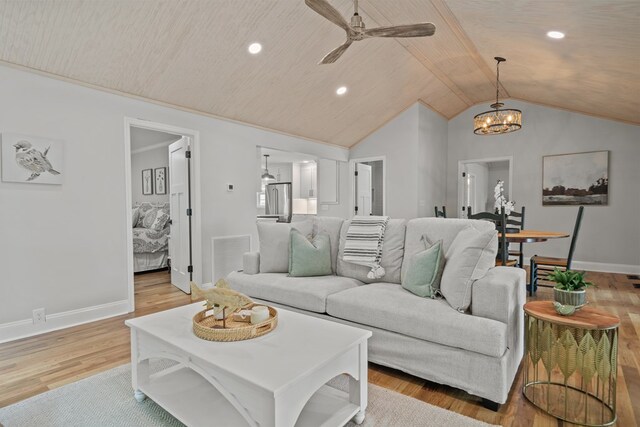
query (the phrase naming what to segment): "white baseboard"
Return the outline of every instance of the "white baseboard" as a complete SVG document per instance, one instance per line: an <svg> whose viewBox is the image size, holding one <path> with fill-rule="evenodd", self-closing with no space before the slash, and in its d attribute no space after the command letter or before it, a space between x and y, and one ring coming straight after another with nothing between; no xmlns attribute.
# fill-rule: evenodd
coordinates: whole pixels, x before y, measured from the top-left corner
<svg viewBox="0 0 640 427"><path fill-rule="evenodd" d="M129 309L128 300L123 300L110 303L52 314L46 316L46 321L39 324L33 324L32 319L29 319L0 324L0 343L11 341L48 332L70 327L103 319L128 313Z"/></svg>
<svg viewBox="0 0 640 427"><path fill-rule="evenodd" d="M640 265L615 264L611 263L606 263L582 261L574 260L572 263L572 270L616 273L625 274L640 274ZM530 265L530 257L525 257L524 260L525 265Z"/></svg>

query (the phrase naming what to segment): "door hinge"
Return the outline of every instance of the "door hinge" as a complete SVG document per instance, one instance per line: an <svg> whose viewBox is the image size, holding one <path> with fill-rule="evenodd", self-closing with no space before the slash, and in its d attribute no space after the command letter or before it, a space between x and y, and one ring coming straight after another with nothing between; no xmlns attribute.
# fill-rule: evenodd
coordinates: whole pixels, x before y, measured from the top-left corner
<svg viewBox="0 0 640 427"><path fill-rule="evenodd" d="M466 172L463 172L462 175L462 177L466 177Z"/></svg>
<svg viewBox="0 0 640 427"><path fill-rule="evenodd" d="M190 273L194 272L193 271L193 266L191 265L190 264L187 268L187 272Z"/></svg>
<svg viewBox="0 0 640 427"><path fill-rule="evenodd" d="M358 174L358 171L355 171L355 175L357 178Z"/></svg>
<svg viewBox="0 0 640 427"><path fill-rule="evenodd" d="M188 159L192 158L191 157L191 150L187 150L185 153L185 157Z"/></svg>
<svg viewBox="0 0 640 427"><path fill-rule="evenodd" d="M358 210L358 206L355 206L355 211L357 214Z"/></svg>
<svg viewBox="0 0 640 427"><path fill-rule="evenodd" d="M188 216L192 216L192 210L193 209L189 208L187 209L186 210L186 215Z"/></svg>

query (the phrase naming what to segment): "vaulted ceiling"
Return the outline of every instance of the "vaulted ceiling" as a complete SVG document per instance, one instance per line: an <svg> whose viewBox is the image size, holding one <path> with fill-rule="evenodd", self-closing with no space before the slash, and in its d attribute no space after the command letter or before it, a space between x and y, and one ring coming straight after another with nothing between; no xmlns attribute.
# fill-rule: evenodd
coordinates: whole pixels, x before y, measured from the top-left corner
<svg viewBox="0 0 640 427"><path fill-rule="evenodd" d="M360 0L360 8L367 27L433 21L437 29L434 37L407 39L370 39L355 43L334 65L316 65L329 50L344 42L345 32L306 7L303 0L163 1L0 0L0 61L50 73L72 80L324 142L350 147L418 100L449 119L476 103L491 103L495 96L495 55L509 59L501 68L502 92L505 96L628 122L640 124L640 2L588 0L540 1L495 0L488 2L469 0ZM329 0L347 19L352 13L352 0ZM263 44L263 52L249 56L247 46L256 40ZM553 41L544 35L550 30L565 31L566 39ZM347 95L336 96L336 87L348 86Z"/></svg>

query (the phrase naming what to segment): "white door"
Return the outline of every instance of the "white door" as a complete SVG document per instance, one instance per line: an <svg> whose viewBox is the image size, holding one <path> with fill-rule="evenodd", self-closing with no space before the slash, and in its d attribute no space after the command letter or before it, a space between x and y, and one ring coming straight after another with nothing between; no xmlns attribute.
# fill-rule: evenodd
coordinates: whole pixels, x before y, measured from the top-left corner
<svg viewBox="0 0 640 427"><path fill-rule="evenodd" d="M368 216L372 214L372 168L368 165L356 163L356 199L357 215Z"/></svg>
<svg viewBox="0 0 640 427"><path fill-rule="evenodd" d="M477 213L485 210L479 210L476 202L476 178L475 174L469 173L467 172L464 180L465 194L464 201L464 205L466 208L471 207L473 213ZM468 215L468 211L469 210L465 209L465 217Z"/></svg>
<svg viewBox="0 0 640 427"><path fill-rule="evenodd" d="M188 171L186 154L189 149L189 141L188 137L183 138L169 145L169 167L170 211L171 223L170 227L169 254L171 261L171 283L186 293L190 293L190 276L189 272L190 260L190 239L189 218L187 214L189 191Z"/></svg>

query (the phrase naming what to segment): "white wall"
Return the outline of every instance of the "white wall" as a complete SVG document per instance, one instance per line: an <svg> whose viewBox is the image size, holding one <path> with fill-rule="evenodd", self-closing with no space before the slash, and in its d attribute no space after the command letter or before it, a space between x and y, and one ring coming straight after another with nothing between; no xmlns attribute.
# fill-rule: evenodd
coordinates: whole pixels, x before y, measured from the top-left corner
<svg viewBox="0 0 640 427"><path fill-rule="evenodd" d="M154 184L154 194L150 195L143 195L142 190L142 170L147 169L154 169L162 167L168 167L168 143L166 146L158 147L154 149L133 153L131 157L132 183L132 201L134 206L143 202L154 203L169 203L168 184L170 183L166 182L167 194L163 195L155 194L155 179L152 171L152 175Z"/></svg>
<svg viewBox="0 0 640 427"><path fill-rule="evenodd" d="M412 218L422 216L434 216L434 205L444 205L446 190L447 120L420 104L416 103L350 150L350 159L380 156L386 156L386 215L397 218Z"/></svg>
<svg viewBox="0 0 640 427"><path fill-rule="evenodd" d="M418 103L419 121L418 147L419 152L418 163L418 217L434 216L434 206L443 206L446 200L447 154L447 141L448 129L447 120L438 114Z"/></svg>
<svg viewBox="0 0 640 427"><path fill-rule="evenodd" d="M575 256L576 268L601 268L612 272L611 264L623 265L617 270L640 271L640 222L638 218L640 206L640 126L631 125L508 99L507 106L523 110L523 129L514 133L495 136L477 136L472 133L472 117L486 108L484 104L471 108L451 120L448 127L448 152L447 211L457 212L457 164L459 160L506 156L514 156L512 190L512 198L517 202L517 207L526 206L526 228L571 232L577 211L576 206L542 206L542 155L602 150L610 150L609 183L609 206L586 206ZM560 240L525 245L526 256L537 254L566 257L568 252L569 238ZM580 262L591 263L585 267L581 267Z"/></svg>
<svg viewBox="0 0 640 427"><path fill-rule="evenodd" d="M257 246L255 198L256 150L257 145L344 161L348 159L348 150L231 122L185 112L52 79L6 67L0 68L0 130L66 140L65 183L61 186L0 183L0 261L2 269L2 282L0 288L0 327L9 322L31 319L33 309L44 307L49 315L127 300L127 248L125 224L125 188L124 117L133 117L200 131L201 146L203 274L205 280L210 279L210 237L251 233ZM346 206L334 205L322 214L346 213ZM227 192L226 183L235 183L235 192ZM27 333L36 329L21 322Z"/></svg>
<svg viewBox="0 0 640 427"><path fill-rule="evenodd" d="M350 150L350 158L355 159L379 156L386 156L386 215L396 218L412 218L418 216L418 205L417 201L418 189L418 167L410 167L418 157L418 142L419 104L415 104L379 129Z"/></svg>

